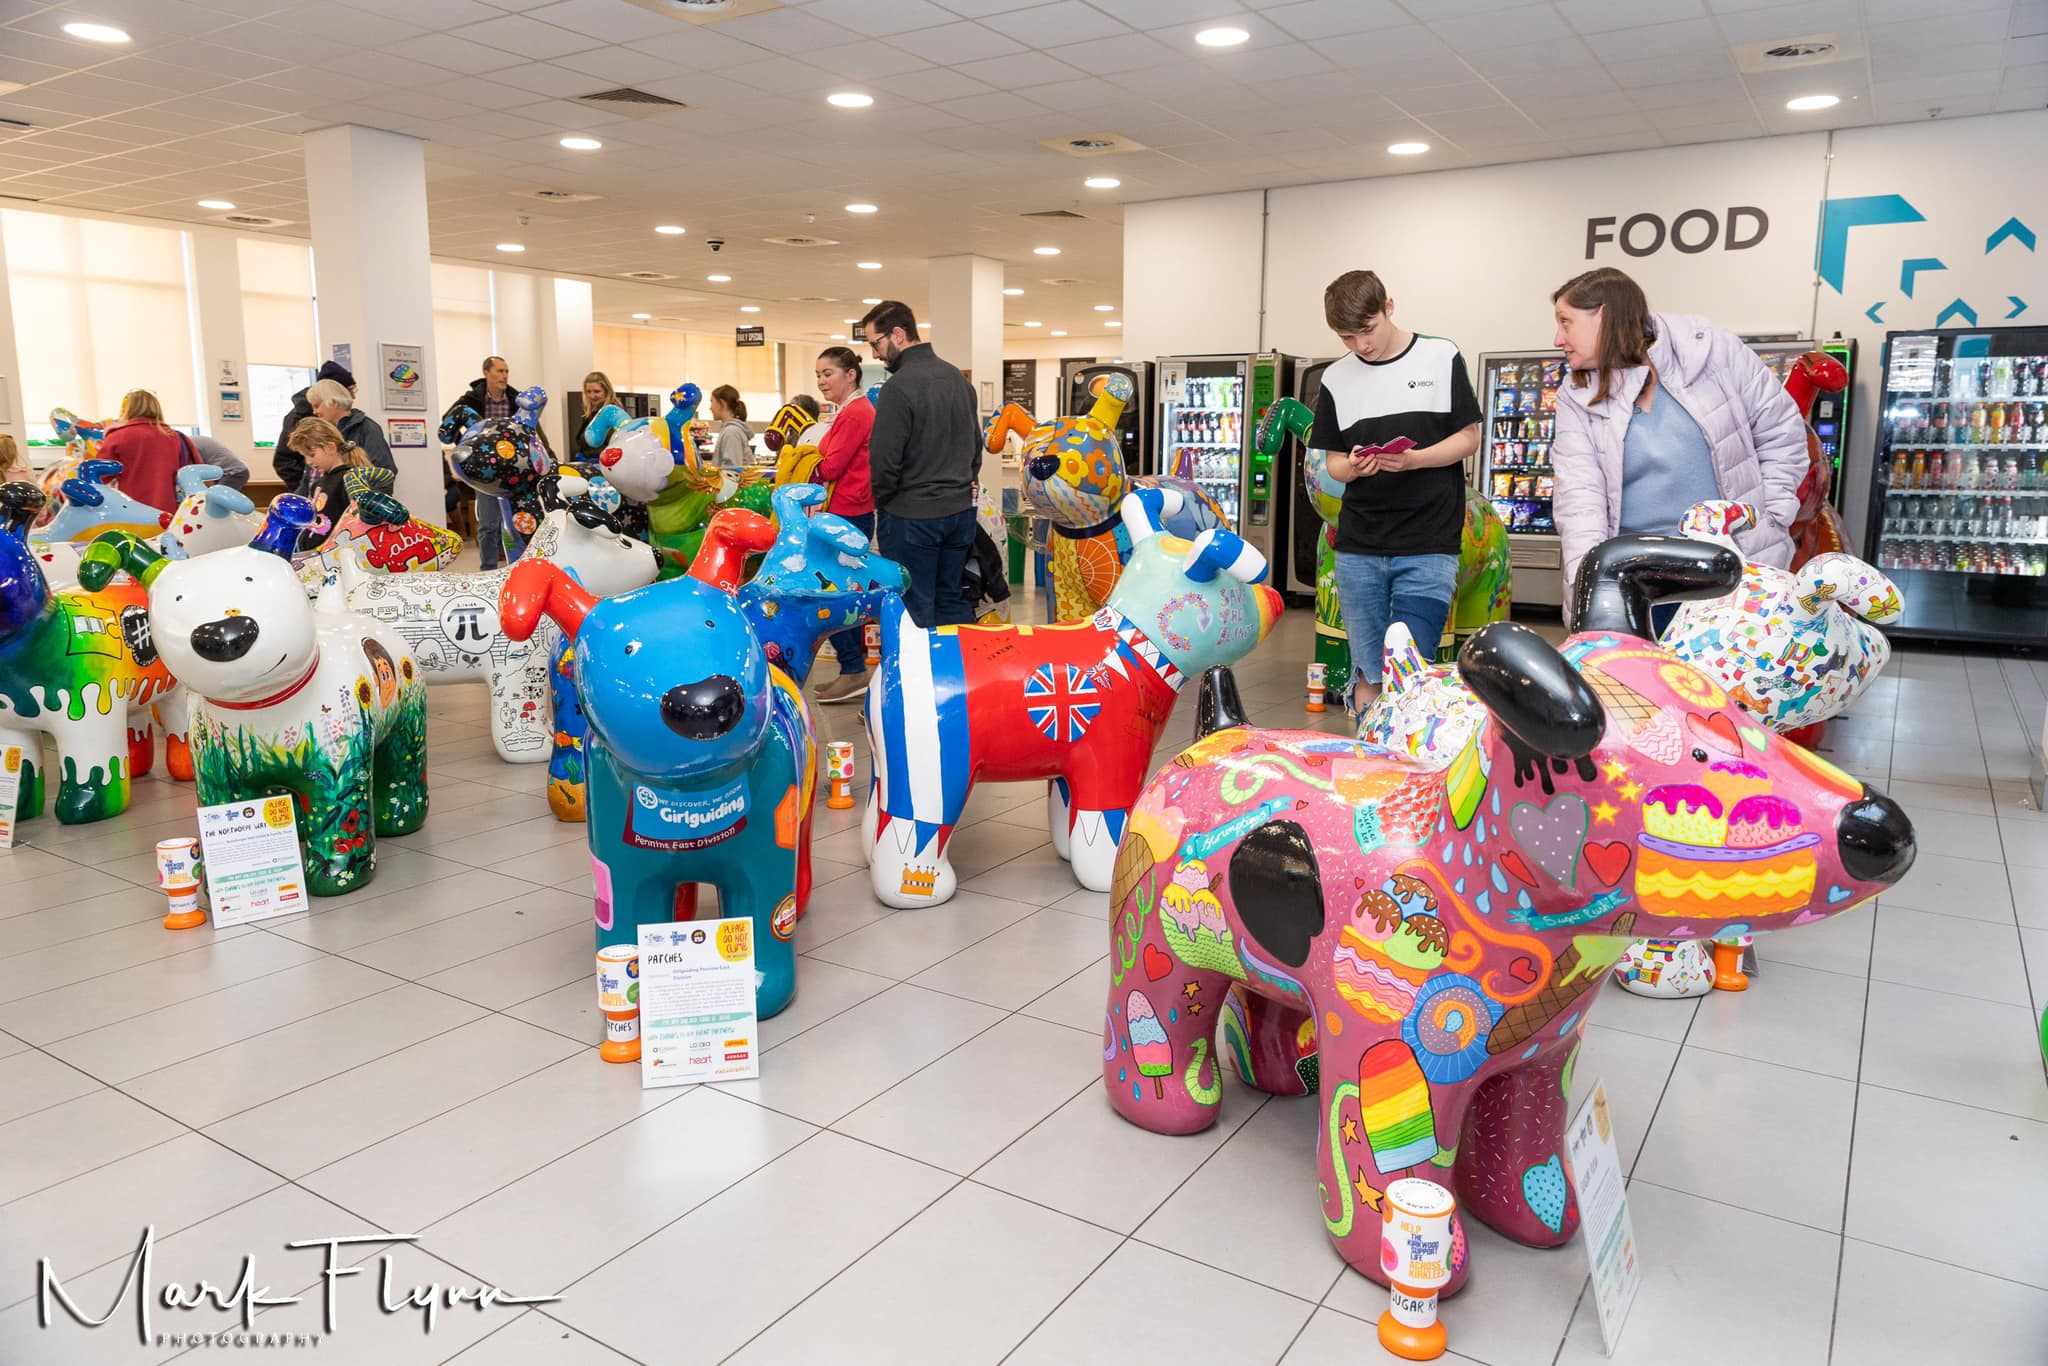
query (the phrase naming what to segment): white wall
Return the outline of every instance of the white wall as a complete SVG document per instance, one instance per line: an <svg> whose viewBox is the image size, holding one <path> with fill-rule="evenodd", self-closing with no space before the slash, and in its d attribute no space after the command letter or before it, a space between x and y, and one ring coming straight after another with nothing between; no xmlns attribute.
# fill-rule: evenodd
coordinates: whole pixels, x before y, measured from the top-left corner
<svg viewBox="0 0 2048 1366"><path fill-rule="evenodd" d="M1122 332L1106 332L1094 335L1057 338L1046 336L1008 337L1003 348L1004 359L1036 359L1036 393L1032 413L1042 422L1058 414L1058 385L1062 359L1083 357L1101 360L1121 360L1126 354Z"/></svg>
<svg viewBox="0 0 2048 1366"><path fill-rule="evenodd" d="M1126 206L1124 224L1124 344L1128 355L1149 357L1252 350L1257 345L1262 237L1262 192L1252 191Z"/></svg>

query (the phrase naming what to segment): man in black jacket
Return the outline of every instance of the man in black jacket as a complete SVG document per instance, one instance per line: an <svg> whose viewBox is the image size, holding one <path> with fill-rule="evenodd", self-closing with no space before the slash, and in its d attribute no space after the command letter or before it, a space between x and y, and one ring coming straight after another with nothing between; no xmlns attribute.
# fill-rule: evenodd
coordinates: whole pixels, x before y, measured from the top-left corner
<svg viewBox="0 0 2048 1366"><path fill-rule="evenodd" d="M905 608L919 626L971 624L973 611L963 592L963 573L975 539L974 485L979 473L982 445L976 400L971 384L958 369L937 357L929 344L919 340L914 313L904 304L890 299L873 307L862 320L864 339L893 376L878 395L869 453L879 549L906 570Z"/></svg>
<svg viewBox="0 0 2048 1366"><path fill-rule="evenodd" d="M297 491L304 480L305 464L303 457L289 447L289 437L299 421L315 414L308 398L309 387L294 394L292 406L284 420L273 450L272 462L274 471L288 491ZM357 387L354 376L348 368L331 359L319 366L314 382L332 380L345 386L353 397Z"/></svg>

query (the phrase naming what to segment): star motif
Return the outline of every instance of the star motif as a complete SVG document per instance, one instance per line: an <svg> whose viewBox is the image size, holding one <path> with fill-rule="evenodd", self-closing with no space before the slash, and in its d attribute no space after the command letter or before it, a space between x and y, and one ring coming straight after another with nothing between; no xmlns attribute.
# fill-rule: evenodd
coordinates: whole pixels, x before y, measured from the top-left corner
<svg viewBox="0 0 2048 1366"><path fill-rule="evenodd" d="M1622 785L1618 792L1625 801L1633 801L1640 797L1644 789L1642 785L1632 781Z"/></svg>
<svg viewBox="0 0 2048 1366"><path fill-rule="evenodd" d="M1610 782L1619 783L1627 777L1629 772L1627 765L1619 760L1609 760L1600 765L1601 770Z"/></svg>
<svg viewBox="0 0 2048 1366"><path fill-rule="evenodd" d="M1368 1182L1363 1167L1358 1167L1354 1187L1362 1204L1376 1213L1380 1211L1383 1192L1371 1186Z"/></svg>
<svg viewBox="0 0 2048 1366"><path fill-rule="evenodd" d="M1195 981L1188 981L1182 989L1182 994L1192 1002L1200 995L1201 985Z"/></svg>
<svg viewBox="0 0 2048 1366"><path fill-rule="evenodd" d="M1355 1119L1347 1117L1343 1122L1342 1131L1346 1143L1356 1144L1359 1140Z"/></svg>
<svg viewBox="0 0 2048 1366"><path fill-rule="evenodd" d="M1199 1002L1191 1002L1187 1007L1187 1011L1191 1016L1198 1015L1203 1012L1204 1008Z"/></svg>
<svg viewBox="0 0 2048 1366"><path fill-rule="evenodd" d="M1592 811L1597 823L1610 824L1614 822L1618 814L1618 808L1603 799L1593 807Z"/></svg>

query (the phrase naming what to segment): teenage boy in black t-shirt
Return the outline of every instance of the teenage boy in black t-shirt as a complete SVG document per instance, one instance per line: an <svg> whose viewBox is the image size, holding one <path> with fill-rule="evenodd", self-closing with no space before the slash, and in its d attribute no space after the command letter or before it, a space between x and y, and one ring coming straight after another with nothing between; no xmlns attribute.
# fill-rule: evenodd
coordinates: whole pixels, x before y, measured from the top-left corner
<svg viewBox="0 0 2048 1366"><path fill-rule="evenodd" d="M1404 330L1393 319L1394 304L1373 271L1351 271L1329 284L1325 294L1326 321L1350 353L1325 369L1310 446L1325 454L1331 478L1346 485L1335 543L1335 583L1352 656L1351 710L1360 713L1379 695L1384 634L1393 620L1406 624L1426 658L1434 655L1454 596L1464 515L1463 461L1478 449L1482 414L1462 358L1453 342Z"/></svg>

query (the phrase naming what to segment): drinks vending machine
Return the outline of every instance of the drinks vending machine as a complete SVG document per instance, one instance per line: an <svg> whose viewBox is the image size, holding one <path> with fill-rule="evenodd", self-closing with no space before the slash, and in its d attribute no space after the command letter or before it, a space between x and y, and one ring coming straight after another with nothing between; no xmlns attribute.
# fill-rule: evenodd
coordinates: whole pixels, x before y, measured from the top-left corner
<svg viewBox="0 0 2048 1366"><path fill-rule="evenodd" d="M1480 395L1485 416L1475 486L1490 499L1508 531L1514 603L1563 605L1562 552L1552 512L1554 477L1549 451L1554 436L1558 393L1565 376L1561 353L1547 350L1482 355Z"/></svg>
<svg viewBox="0 0 2048 1366"><path fill-rule="evenodd" d="M1284 566L1291 497L1283 485L1293 450L1271 459L1256 452L1256 423L1276 398L1292 393L1296 358L1274 352L1244 355L1163 357L1156 364L1160 415L1157 427L1160 473L1192 481L1216 502L1229 526L1264 555L1270 565Z"/></svg>

